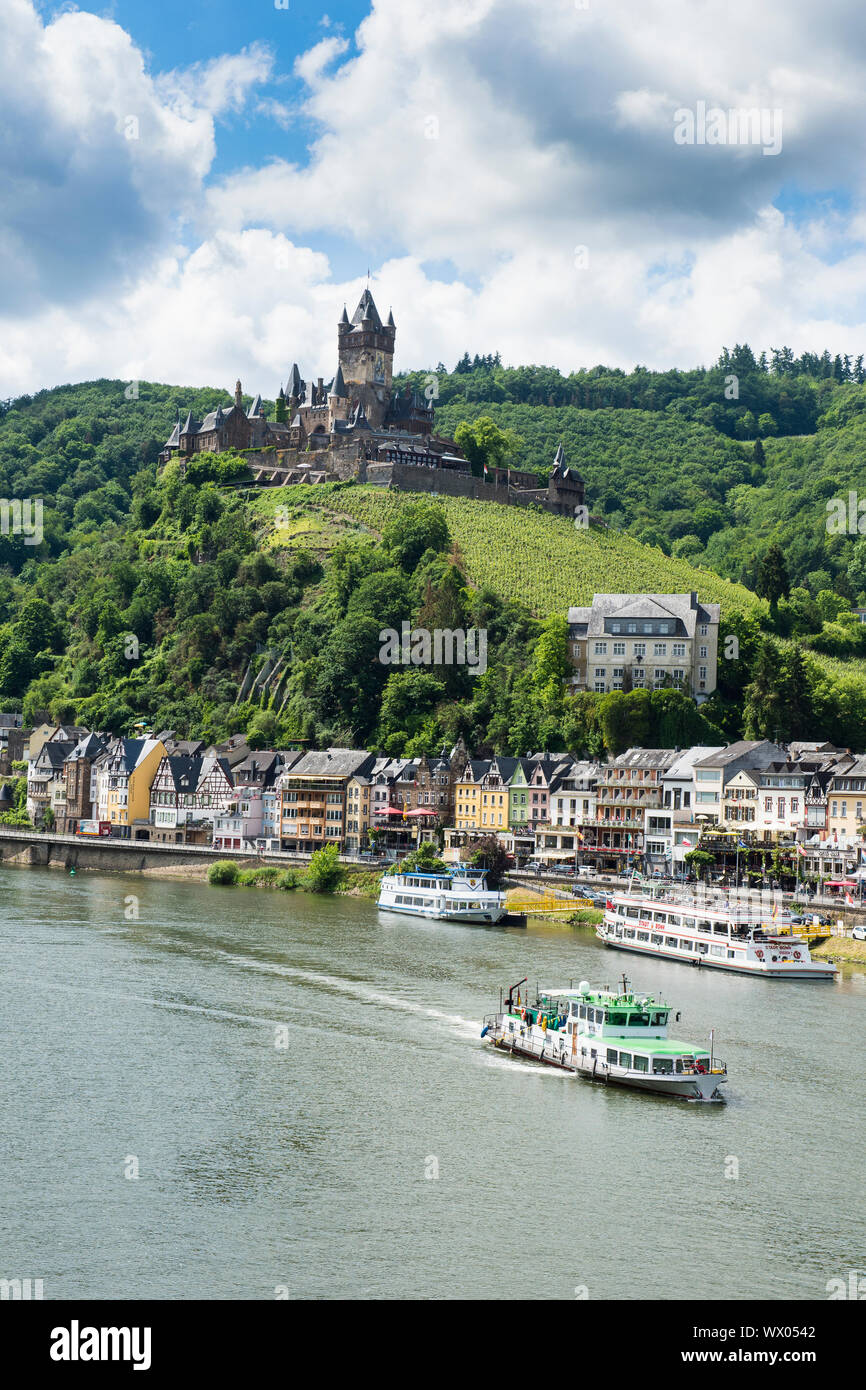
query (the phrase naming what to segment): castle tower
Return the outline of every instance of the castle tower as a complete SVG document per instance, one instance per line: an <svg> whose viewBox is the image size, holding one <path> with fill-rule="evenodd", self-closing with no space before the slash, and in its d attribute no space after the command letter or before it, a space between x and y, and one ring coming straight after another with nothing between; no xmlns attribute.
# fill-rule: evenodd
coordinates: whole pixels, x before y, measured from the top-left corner
<svg viewBox="0 0 866 1390"><path fill-rule="evenodd" d="M236 383L234 398L234 404L239 410L243 410L242 389L240 380L238 379Z"/></svg>
<svg viewBox="0 0 866 1390"><path fill-rule="evenodd" d="M362 295L355 313L350 322L345 307L338 328L338 359L343 378L351 396L360 398L369 422L374 429L382 425L390 399L396 330L392 313L384 326L368 287Z"/></svg>

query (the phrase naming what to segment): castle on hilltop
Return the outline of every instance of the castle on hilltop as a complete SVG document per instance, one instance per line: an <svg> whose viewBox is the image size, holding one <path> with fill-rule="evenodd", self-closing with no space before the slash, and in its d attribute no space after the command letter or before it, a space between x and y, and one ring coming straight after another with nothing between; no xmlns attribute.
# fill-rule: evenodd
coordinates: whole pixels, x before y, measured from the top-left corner
<svg viewBox="0 0 866 1390"><path fill-rule="evenodd" d="M332 379L306 382L294 362L285 389L281 384L273 420L266 419L259 394L245 411L240 381L236 383L234 404L212 411L199 422L188 413L185 422L178 420L159 457L162 465L175 455L185 458L199 451L219 452L231 448L241 451L273 450L289 456L278 463L336 472L338 476L352 476L360 460L375 458L383 442L403 452L414 452L432 460L449 455L455 463L467 464L452 441L435 436L433 403L408 386L402 391L392 386L396 326L391 312L383 325L370 290L365 288L351 321L345 306L337 331L337 369ZM279 460L260 460L266 471ZM298 458L313 453L320 455L316 460Z"/></svg>
<svg viewBox="0 0 866 1390"><path fill-rule="evenodd" d="M245 408L240 380L236 384L233 404L216 408L199 421L188 412L182 424L179 417L158 458L161 468L176 456L183 466L195 453L234 449L246 456L255 482L261 486L354 479L405 490L442 493L520 505L534 504L567 516L584 509L584 480L565 464L562 444L558 449L547 487L541 488L534 472L492 467L479 478L453 440L436 434L433 401L407 385L402 391L392 385L396 327L391 311L383 324L370 291L366 288L350 321L345 305L337 329L337 369L330 381L305 382L294 362L285 387L280 387L272 420L265 417L260 394Z"/></svg>

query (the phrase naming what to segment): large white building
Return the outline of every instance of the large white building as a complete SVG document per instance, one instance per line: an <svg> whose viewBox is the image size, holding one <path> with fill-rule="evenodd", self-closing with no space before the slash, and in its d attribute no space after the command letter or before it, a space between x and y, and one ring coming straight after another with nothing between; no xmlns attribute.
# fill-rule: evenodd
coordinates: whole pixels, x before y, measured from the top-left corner
<svg viewBox="0 0 866 1390"><path fill-rule="evenodd" d="M591 607L573 607L568 610L568 638L574 670L572 689L603 693L613 690L681 688L701 703L716 689L720 605L700 602L696 592L685 594L595 594Z"/></svg>

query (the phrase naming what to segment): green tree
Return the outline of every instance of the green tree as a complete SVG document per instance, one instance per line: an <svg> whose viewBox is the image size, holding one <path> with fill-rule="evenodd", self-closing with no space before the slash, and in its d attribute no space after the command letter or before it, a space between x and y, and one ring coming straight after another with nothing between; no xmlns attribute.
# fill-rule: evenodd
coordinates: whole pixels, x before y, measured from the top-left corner
<svg viewBox="0 0 866 1390"><path fill-rule="evenodd" d="M339 861L339 850L336 844L327 845L313 853L304 880L304 887L311 892L321 894L330 894L336 892L343 880L345 871Z"/></svg>
<svg viewBox="0 0 866 1390"><path fill-rule="evenodd" d="M756 585L756 593L769 601L771 613L775 618L780 598L790 595L790 582L785 558L778 544L773 543L769 547L760 563Z"/></svg>

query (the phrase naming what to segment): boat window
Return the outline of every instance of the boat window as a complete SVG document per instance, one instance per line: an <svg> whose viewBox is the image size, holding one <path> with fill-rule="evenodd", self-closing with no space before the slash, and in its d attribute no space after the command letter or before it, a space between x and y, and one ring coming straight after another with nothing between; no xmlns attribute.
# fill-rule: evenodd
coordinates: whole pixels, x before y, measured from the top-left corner
<svg viewBox="0 0 866 1390"><path fill-rule="evenodd" d="M586 1006L581 1004L578 1008L578 1017L581 1019L587 1019L587 1010Z"/></svg>
<svg viewBox="0 0 866 1390"><path fill-rule="evenodd" d="M714 933L727 936L729 928L727 924L723 922L714 924L713 929Z"/></svg>
<svg viewBox="0 0 866 1390"><path fill-rule="evenodd" d="M673 1074L673 1058L655 1057L653 1065L653 1072L656 1074Z"/></svg>
<svg viewBox="0 0 866 1390"><path fill-rule="evenodd" d="M616 926L615 931L615 935L620 938L622 938L623 930L621 926Z"/></svg>
<svg viewBox="0 0 866 1390"><path fill-rule="evenodd" d="M694 918L684 916L682 920L682 925L685 930L694 930L696 924Z"/></svg>
<svg viewBox="0 0 866 1390"><path fill-rule="evenodd" d="M675 1068L677 1073L682 1073L683 1069L683 1062L681 1058L677 1058L676 1061Z"/></svg>
<svg viewBox="0 0 866 1390"><path fill-rule="evenodd" d="M666 947L671 948L677 948L678 944L678 939L671 937L666 937L664 943Z"/></svg>
<svg viewBox="0 0 866 1390"><path fill-rule="evenodd" d="M696 1065L704 1067L707 1070L709 1070L709 1058L705 1056L696 1058Z"/></svg>
<svg viewBox="0 0 866 1390"><path fill-rule="evenodd" d="M640 919L640 910L637 908L629 907L627 910L627 915L629 919L636 920Z"/></svg>
<svg viewBox="0 0 866 1390"><path fill-rule="evenodd" d="M671 913L669 916L669 925L673 927L679 927L683 924L680 915Z"/></svg>
<svg viewBox="0 0 866 1390"><path fill-rule="evenodd" d="M699 942L697 948L699 953L704 955L708 954L708 943L704 942Z"/></svg>
<svg viewBox="0 0 866 1390"><path fill-rule="evenodd" d="M633 1012L631 1016L631 1027L645 1027L649 1026L650 1016L647 1012Z"/></svg>
<svg viewBox="0 0 866 1390"><path fill-rule="evenodd" d="M693 947L690 941L686 939L680 939L680 948L683 950L689 950Z"/></svg>
<svg viewBox="0 0 866 1390"><path fill-rule="evenodd" d="M706 920L698 920L697 927L698 931L704 933L711 933L712 929L711 923Z"/></svg>
<svg viewBox="0 0 866 1390"><path fill-rule="evenodd" d="M635 1071L647 1073L649 1069L649 1059L645 1056L635 1054L633 1058L633 1067Z"/></svg>
<svg viewBox="0 0 866 1390"><path fill-rule="evenodd" d="M628 1053L622 1052L620 1055L620 1064L622 1067L631 1068L632 1064L632 1056Z"/></svg>
<svg viewBox="0 0 866 1390"><path fill-rule="evenodd" d="M659 923L666 924L667 922L667 913L664 911L654 911L652 915L654 921Z"/></svg>
<svg viewBox="0 0 866 1390"><path fill-rule="evenodd" d="M727 958L735 958L736 954L736 951L732 949L727 949Z"/></svg>
<svg viewBox="0 0 866 1390"><path fill-rule="evenodd" d="M623 1026L627 1026L627 1015L621 1012L608 1012L605 1021L611 1025L619 1027Z"/></svg>
<svg viewBox="0 0 866 1390"><path fill-rule="evenodd" d="M725 949L722 945L713 944L711 947L711 954L720 957L724 956Z"/></svg>
<svg viewBox="0 0 866 1390"><path fill-rule="evenodd" d="M652 1013L652 1026L657 1027L666 1025L668 1017L668 1013L664 1011Z"/></svg>
<svg viewBox="0 0 866 1390"><path fill-rule="evenodd" d="M481 905L480 902L476 901L469 904L469 908L474 909L480 909Z"/></svg>
<svg viewBox="0 0 866 1390"><path fill-rule="evenodd" d="M646 942L649 941L649 933L646 931L637 931L637 940Z"/></svg>
<svg viewBox="0 0 866 1390"><path fill-rule="evenodd" d="M633 939L635 935L635 932L633 928L625 928L624 931L624 937L627 938Z"/></svg>
<svg viewBox="0 0 866 1390"><path fill-rule="evenodd" d="M652 944L657 945L662 945L663 941L662 935L660 934L653 933L651 937Z"/></svg>
<svg viewBox="0 0 866 1390"><path fill-rule="evenodd" d="M619 1054L617 1050L611 1049L607 1049L607 1062L610 1064L618 1064Z"/></svg>

